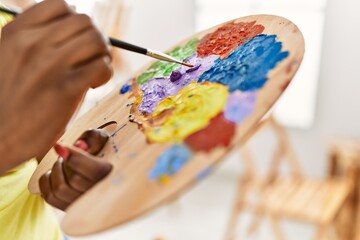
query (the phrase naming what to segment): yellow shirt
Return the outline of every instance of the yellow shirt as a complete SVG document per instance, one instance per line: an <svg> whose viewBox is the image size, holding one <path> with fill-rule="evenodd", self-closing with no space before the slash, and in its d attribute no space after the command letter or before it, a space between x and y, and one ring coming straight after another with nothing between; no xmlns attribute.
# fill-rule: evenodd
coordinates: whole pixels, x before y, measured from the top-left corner
<svg viewBox="0 0 360 240"><path fill-rule="evenodd" d="M58 224L50 208L41 197L32 194L28 191L27 186L31 176L38 165L35 159L24 164L0 178L0 240L58 240L62 239ZM5 14L0 14L0 29L13 18L9 15Z"/></svg>
<svg viewBox="0 0 360 240"><path fill-rule="evenodd" d="M24 164L0 178L0 240L60 240L62 238L57 221L50 208L40 196L33 195L28 191L27 186L30 178L37 166L36 160L32 160Z"/></svg>

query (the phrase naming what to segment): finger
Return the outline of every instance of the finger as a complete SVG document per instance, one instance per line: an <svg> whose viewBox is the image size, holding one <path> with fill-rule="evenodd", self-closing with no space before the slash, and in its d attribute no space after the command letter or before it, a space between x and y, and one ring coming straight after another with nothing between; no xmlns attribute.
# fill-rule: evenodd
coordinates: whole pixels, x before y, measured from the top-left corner
<svg viewBox="0 0 360 240"><path fill-rule="evenodd" d="M72 91L77 92L82 89L87 89L90 87L95 88L100 86L105 83L111 78L112 74L112 68L110 62L110 58L107 56L101 56L92 61L82 65L71 71L68 81L63 84L70 84Z"/></svg>
<svg viewBox="0 0 360 240"><path fill-rule="evenodd" d="M61 45L63 44L70 39L73 38L90 28L93 28L94 26L91 20L87 15L83 14L70 14L58 20L47 26L47 28L52 29L52 35L49 39L48 41L53 43L55 45Z"/></svg>
<svg viewBox="0 0 360 240"><path fill-rule="evenodd" d="M55 19L62 17L72 12L72 11L64 0L47 0L39 3L33 6L26 10L16 18L16 21L20 23L20 22L25 23L28 25L37 25L46 23L54 20Z"/></svg>
<svg viewBox="0 0 360 240"><path fill-rule="evenodd" d="M56 198L52 192L50 180L51 170L48 171L48 172L43 175L42 176L39 181L39 185L41 194L45 201L51 205L61 210L66 211L64 210L68 207L69 203L64 202Z"/></svg>
<svg viewBox="0 0 360 240"><path fill-rule="evenodd" d="M81 192L79 192L71 188L68 183L66 179L65 174L63 170L63 160L61 157L53 166L51 175L50 176L51 188L53 193L56 198L62 201L67 203L71 203L81 195Z"/></svg>
<svg viewBox="0 0 360 240"><path fill-rule="evenodd" d="M109 135L107 131L103 129L89 129L83 133L75 143L74 145L89 153L93 155L96 155L102 150L109 138Z"/></svg>
<svg viewBox="0 0 360 240"><path fill-rule="evenodd" d="M88 62L100 56L105 55L110 55L109 49L103 36L94 28L89 28L80 33L74 38L72 38L67 41L59 48L59 52L63 55L67 62L69 66L76 67Z"/></svg>
<svg viewBox="0 0 360 240"><path fill-rule="evenodd" d="M80 192L85 192L91 188L95 183L85 178L74 171L65 164L63 166L65 174L65 176L69 185L74 189Z"/></svg>
<svg viewBox="0 0 360 240"><path fill-rule="evenodd" d="M103 178L111 171L112 167L110 163L99 160L92 155L77 148L73 147L65 147L70 150L70 154L68 158L64 160L64 164L69 168L91 182L97 182Z"/></svg>

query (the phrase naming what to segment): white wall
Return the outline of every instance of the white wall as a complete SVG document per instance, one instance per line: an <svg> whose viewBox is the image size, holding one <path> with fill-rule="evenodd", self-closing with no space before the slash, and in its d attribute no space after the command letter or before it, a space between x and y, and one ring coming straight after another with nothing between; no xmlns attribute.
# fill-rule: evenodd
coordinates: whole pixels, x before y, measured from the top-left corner
<svg viewBox="0 0 360 240"><path fill-rule="evenodd" d="M128 11L126 15L126 26L124 26L124 36L126 41L159 51L164 51L172 47L181 40L193 34L195 26L194 23L195 9L193 0L142 0L129 0L127 6ZM124 52L127 62L129 62L133 72L151 60L149 58L132 53Z"/></svg>
<svg viewBox="0 0 360 240"><path fill-rule="evenodd" d="M318 91L317 111L313 128L308 131L300 131L292 130L291 133L296 144L296 147L303 162L304 167L308 173L315 175L325 171L326 165L325 159L326 153L325 151L329 140L336 136L347 136L360 137L360 58L360 49L358 45L360 41L360 15L357 13L360 8L360 2L355 0L328 0L328 5L326 11L326 17L320 74L320 79Z"/></svg>

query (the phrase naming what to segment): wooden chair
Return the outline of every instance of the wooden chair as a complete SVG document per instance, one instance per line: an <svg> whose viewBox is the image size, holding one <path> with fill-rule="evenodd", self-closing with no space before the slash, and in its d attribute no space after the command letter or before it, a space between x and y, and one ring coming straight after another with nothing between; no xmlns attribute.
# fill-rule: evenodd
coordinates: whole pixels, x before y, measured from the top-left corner
<svg viewBox="0 0 360 240"><path fill-rule="evenodd" d="M255 232L259 225L262 219L266 217L270 220L271 226L276 239L281 240L285 238L278 220L286 218L294 219L311 223L315 225L317 230L314 239L318 240L327 238L330 234L336 218L343 206L347 204L347 200L354 181L353 167L348 167L344 168L341 174L324 179L309 178L302 175L298 160L285 129L278 124L273 117L270 117L259 124L258 131L265 126L269 126L274 132L278 143L271 160L270 168L266 173L264 178L260 178L257 172L253 157L249 149L246 145L241 148L242 159L246 168L245 174L239 178L237 193L226 234L226 240L236 240L235 234L240 213L247 211L253 212L253 219L246 233L248 237ZM290 171L286 174L280 174L280 165L282 161L286 161L290 167ZM337 233L337 239L341 239Z"/></svg>
<svg viewBox="0 0 360 240"><path fill-rule="evenodd" d="M335 225L337 232L343 236L343 239L349 239L360 240L360 139L355 139L343 138L332 142L330 150L330 154L329 176L334 177L338 177L348 175L352 180L351 190L348 199L348 203L344 209L340 213L336 220ZM347 170L351 168L351 172Z"/></svg>

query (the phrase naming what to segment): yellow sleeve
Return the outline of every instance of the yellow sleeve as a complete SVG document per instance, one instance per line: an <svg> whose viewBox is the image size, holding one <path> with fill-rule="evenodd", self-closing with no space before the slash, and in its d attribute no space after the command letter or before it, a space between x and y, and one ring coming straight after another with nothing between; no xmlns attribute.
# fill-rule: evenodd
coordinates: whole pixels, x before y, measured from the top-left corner
<svg viewBox="0 0 360 240"><path fill-rule="evenodd" d="M32 160L24 164L0 178L0 239L25 240L61 240L62 238L57 221L50 207L45 203L41 197L32 194L28 191L27 186L30 178L37 166L36 160Z"/></svg>

